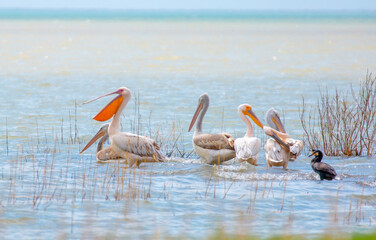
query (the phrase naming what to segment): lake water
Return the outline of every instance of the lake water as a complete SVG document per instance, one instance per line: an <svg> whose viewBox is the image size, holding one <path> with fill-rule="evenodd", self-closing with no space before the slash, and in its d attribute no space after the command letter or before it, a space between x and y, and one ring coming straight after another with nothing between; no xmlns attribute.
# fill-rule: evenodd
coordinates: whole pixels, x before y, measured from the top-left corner
<svg viewBox="0 0 376 240"><path fill-rule="evenodd" d="M237 114L237 105L244 103L251 104L255 113L263 120L265 112L272 106L282 114L287 132L297 139L304 139L299 117L303 95L308 106L317 103L320 88L333 92L336 88L347 90L365 77L367 70L376 72L376 17L369 13L365 15L317 14L307 18L300 14L268 15L244 13L232 17L225 15L182 17L173 14L165 15L138 13L128 18L108 13L98 16L62 12L23 14L3 12L0 22L0 175L0 233L10 239L55 238L79 238L108 237L143 238L173 237L202 238L212 235L217 229L236 234L248 234L264 237L280 234L298 233L312 236L328 232L367 232L375 230L376 208L376 157L324 157L340 174L340 180L321 182L312 171L307 148L298 159L288 165L289 172L278 168L267 169L263 149L259 157L260 166L255 167L230 161L220 166L203 165L192 152L191 135L187 130L197 104L198 97L205 91L210 95L210 106L202 127L208 132L226 131L239 138L245 134L245 126ZM163 151L168 153L176 141L179 150L187 153L183 159L176 148L167 164L142 164L139 169L129 169L120 164L96 164L94 146L80 156L79 151L101 126L91 118L111 99L103 99L87 105L81 105L85 101L114 90L123 85L132 90L133 96L122 116L122 130L151 136L161 142ZM255 127L256 135L265 141L266 137Z"/></svg>

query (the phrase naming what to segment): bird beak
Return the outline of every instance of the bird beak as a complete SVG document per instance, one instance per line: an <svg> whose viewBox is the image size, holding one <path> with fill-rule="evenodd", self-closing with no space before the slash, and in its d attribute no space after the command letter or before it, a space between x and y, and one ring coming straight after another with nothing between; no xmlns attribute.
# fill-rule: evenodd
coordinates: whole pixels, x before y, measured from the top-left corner
<svg viewBox="0 0 376 240"><path fill-rule="evenodd" d="M286 150L290 151L290 149L288 145L284 142L283 141L278 135L278 133L273 130L271 131L273 131L273 135L271 137L276 140L280 145L281 143L281 147L282 145Z"/></svg>
<svg viewBox="0 0 376 240"><path fill-rule="evenodd" d="M279 117L275 116L274 115L271 119L276 125L279 131L285 133L287 132L285 130L282 123L281 122Z"/></svg>
<svg viewBox="0 0 376 240"><path fill-rule="evenodd" d="M101 130L99 130L96 134L82 150L81 150L80 154L86 150L87 149L101 137L103 137L105 134L105 132Z"/></svg>
<svg viewBox="0 0 376 240"><path fill-rule="evenodd" d="M196 110L192 119L189 127L188 131L189 133L195 123L196 120L203 107L203 104L200 102Z"/></svg>
<svg viewBox="0 0 376 240"><path fill-rule="evenodd" d="M100 98L114 94L120 94L117 96L102 109L93 119L97 120L98 121L106 121L112 117L117 111L123 101L123 96L122 96L120 91L118 90L119 91L112 92L101 96L96 98L89 101L84 102L84 104L86 104L96 100Z"/></svg>
<svg viewBox="0 0 376 240"><path fill-rule="evenodd" d="M281 139L283 138L279 136L280 134L279 132L271 128L270 128L272 132L272 134L270 134L264 130L266 134L267 135L273 138L274 139L282 146L287 150L290 151L290 149L288 145Z"/></svg>
<svg viewBox="0 0 376 240"><path fill-rule="evenodd" d="M261 128L263 129L263 124L261 122L254 113L251 109L250 110L244 111L243 110L243 114L248 115L255 123L256 124Z"/></svg>
<svg viewBox="0 0 376 240"><path fill-rule="evenodd" d="M310 157L314 155L315 155L316 152L312 152L308 157Z"/></svg>

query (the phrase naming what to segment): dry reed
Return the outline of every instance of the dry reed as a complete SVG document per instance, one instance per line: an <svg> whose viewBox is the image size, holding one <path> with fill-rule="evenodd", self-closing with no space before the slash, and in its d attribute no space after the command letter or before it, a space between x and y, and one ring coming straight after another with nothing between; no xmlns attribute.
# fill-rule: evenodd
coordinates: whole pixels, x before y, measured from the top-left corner
<svg viewBox="0 0 376 240"><path fill-rule="evenodd" d="M303 106L300 112L300 119L305 135L305 139L311 149L323 149L324 153L329 156L337 156L341 155L352 156L375 155L376 121L376 78L371 73L367 73L365 80L360 82L358 91L351 86L349 92L343 92L336 89L334 96L330 95L327 91L320 91L320 98L316 106L308 109L303 98Z"/></svg>

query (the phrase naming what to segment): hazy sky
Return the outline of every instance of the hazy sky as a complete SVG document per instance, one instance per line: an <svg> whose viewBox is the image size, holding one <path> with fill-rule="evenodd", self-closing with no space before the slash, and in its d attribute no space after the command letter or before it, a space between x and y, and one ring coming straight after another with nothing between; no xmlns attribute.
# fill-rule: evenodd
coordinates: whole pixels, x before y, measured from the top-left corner
<svg viewBox="0 0 376 240"><path fill-rule="evenodd" d="M84 9L156 9L234 9L257 10L269 9L272 10L376 10L376 0L257 0L187 0L183 1L175 0L0 0L0 8L61 8Z"/></svg>

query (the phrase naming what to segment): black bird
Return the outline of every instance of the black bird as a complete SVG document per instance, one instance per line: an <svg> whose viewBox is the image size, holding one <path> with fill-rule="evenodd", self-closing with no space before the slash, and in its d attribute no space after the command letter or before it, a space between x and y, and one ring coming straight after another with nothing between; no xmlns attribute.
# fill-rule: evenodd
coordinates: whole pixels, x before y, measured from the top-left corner
<svg viewBox="0 0 376 240"><path fill-rule="evenodd" d="M325 180L323 179L330 180L334 179L337 175L337 174L334 168L328 164L321 162L321 161L323 157L323 153L319 150L312 150L312 153L309 157L314 155L316 157L315 158L311 160L311 166L314 171L319 174L320 178L320 180Z"/></svg>

